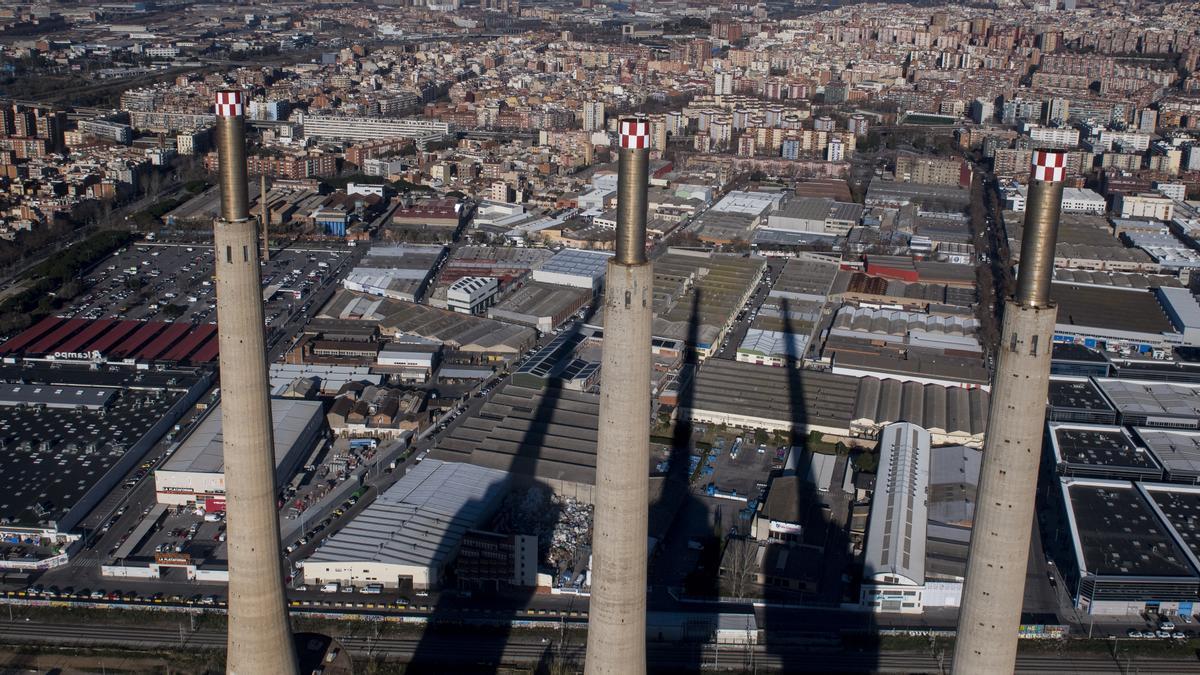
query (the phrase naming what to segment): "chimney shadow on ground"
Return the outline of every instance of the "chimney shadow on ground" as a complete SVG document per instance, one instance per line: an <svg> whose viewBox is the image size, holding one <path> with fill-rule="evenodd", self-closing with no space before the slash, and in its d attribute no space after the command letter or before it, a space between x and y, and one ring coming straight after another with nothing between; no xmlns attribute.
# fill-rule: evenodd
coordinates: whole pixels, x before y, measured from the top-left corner
<svg viewBox="0 0 1200 675"><path fill-rule="evenodd" d="M796 330L792 304L784 297L780 303L783 325L787 395L790 445L783 469L774 470L757 530L761 600L762 636L766 651L784 672L874 672L879 665L879 644L874 614L842 609L843 602L857 604L864 571L855 569L850 530L853 498L842 489L846 471L853 471L850 450L844 444L824 441L821 419L811 413L822 408L824 397L821 380L802 368L808 346ZM826 486L818 468L834 463Z"/></svg>
<svg viewBox="0 0 1200 675"><path fill-rule="evenodd" d="M428 615L428 622L405 669L405 673L494 673L510 668L531 668L536 674L583 671L583 643L566 631L569 626L581 627L587 599L564 594L557 610L545 615L526 612L537 592L537 588L493 585L489 588L466 580L456 573L460 561L456 556L447 567L447 586L458 592L440 593ZM495 525L506 534L537 534L539 570L551 545L548 531L562 514L564 506L553 498L553 469L541 463L547 454L546 443L555 435L572 434L570 415L556 415L565 393L561 382L550 378L536 403L523 415L518 415L519 402L509 401L517 415L528 421L519 441L515 441L506 466L495 466L509 472L508 493L498 513L516 517L499 519L493 514L480 529ZM579 334L599 300L595 300L583 320L570 325L563 333L569 339ZM590 544L575 540L574 561L588 560ZM520 622L539 625L526 631ZM488 415L486 404L479 414Z"/></svg>

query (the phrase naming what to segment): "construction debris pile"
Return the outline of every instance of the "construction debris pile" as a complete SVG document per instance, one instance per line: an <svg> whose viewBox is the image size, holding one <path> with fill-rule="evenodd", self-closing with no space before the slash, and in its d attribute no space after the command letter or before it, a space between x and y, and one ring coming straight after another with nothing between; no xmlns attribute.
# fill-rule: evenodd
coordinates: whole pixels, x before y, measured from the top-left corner
<svg viewBox="0 0 1200 675"><path fill-rule="evenodd" d="M586 569L590 552L593 507L574 499L559 496L545 488L534 487L510 493L496 516L491 529L498 533L536 535L539 542L539 567L552 573L556 585L579 585Z"/></svg>

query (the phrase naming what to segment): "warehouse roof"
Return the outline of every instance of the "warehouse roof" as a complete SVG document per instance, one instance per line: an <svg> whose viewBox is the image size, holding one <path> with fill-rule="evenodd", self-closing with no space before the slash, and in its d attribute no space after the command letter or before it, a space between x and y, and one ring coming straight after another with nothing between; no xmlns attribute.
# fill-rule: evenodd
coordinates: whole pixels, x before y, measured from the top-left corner
<svg viewBox="0 0 1200 675"><path fill-rule="evenodd" d="M1052 377L1049 384L1048 397L1050 406L1075 409L1092 410L1113 410L1111 406L1094 383L1088 379L1081 379L1059 378Z"/></svg>
<svg viewBox="0 0 1200 675"><path fill-rule="evenodd" d="M969 389L888 379L882 380L872 377L863 377L853 407L852 419L879 425L902 421L911 422L932 432L968 436L982 436L987 425L989 394L981 389Z"/></svg>
<svg viewBox="0 0 1200 675"><path fill-rule="evenodd" d="M592 296L589 289L532 281L524 284L514 292L488 310L488 316L495 319L524 324L535 324L542 318L554 319L566 315L583 304Z"/></svg>
<svg viewBox="0 0 1200 675"><path fill-rule="evenodd" d="M594 485L599 404L599 396L552 386L543 390L508 383L491 396L477 414L463 420L438 442L431 456L442 460L464 462L538 478L559 480Z"/></svg>
<svg viewBox="0 0 1200 675"><path fill-rule="evenodd" d="M1182 325L1181 328L1200 328L1200 304L1190 290L1185 288L1159 287L1155 291L1160 299Z"/></svg>
<svg viewBox="0 0 1200 675"><path fill-rule="evenodd" d="M1067 513L1077 557L1082 568L1096 575L1120 576L1195 577L1184 552L1168 533L1167 527L1148 502L1130 482L1110 480L1062 478L1062 487L1068 504Z"/></svg>
<svg viewBox="0 0 1200 675"><path fill-rule="evenodd" d="M858 386L858 378L837 375L802 369L768 367L722 359L708 359L699 370L695 382L692 409L776 420L781 423L823 425L843 428L848 426Z"/></svg>
<svg viewBox="0 0 1200 675"><path fill-rule="evenodd" d="M790 334L780 331L763 330L756 328L751 328L746 331L745 337L736 351L753 355L772 356L781 356L793 359L799 359L803 357L808 339L807 335Z"/></svg>
<svg viewBox="0 0 1200 675"><path fill-rule="evenodd" d="M972 316L949 316L899 310L879 309L844 305L837 311L831 328L861 332L900 336L904 336L913 331L963 336L972 336L977 333L980 325L978 320Z"/></svg>
<svg viewBox="0 0 1200 675"><path fill-rule="evenodd" d="M1069 470L1095 473L1110 470L1135 476L1161 477L1161 467L1152 455L1136 444L1120 426L1062 424L1051 423L1048 427L1055 459Z"/></svg>
<svg viewBox="0 0 1200 675"><path fill-rule="evenodd" d="M865 349L857 349L852 338L833 336L826 342L825 355L832 355L834 371L850 375L867 373L904 380L921 380L953 384L959 383L984 387L989 386L990 376L981 357L964 357L942 354L935 350L910 348L901 359L894 353L882 352L874 353Z"/></svg>
<svg viewBox="0 0 1200 675"><path fill-rule="evenodd" d="M443 565L456 549L466 531L478 527L497 507L507 488L508 475L504 472L467 464L444 462L428 458L411 467L405 475L344 527L325 541L308 559L314 562L370 562L428 567Z"/></svg>
<svg viewBox="0 0 1200 675"><path fill-rule="evenodd" d="M872 502L864 555L865 575L895 574L922 585L925 579L925 547L930 449L931 440L929 432L913 424L890 424L883 429L880 442L879 477Z"/></svg>
<svg viewBox="0 0 1200 675"><path fill-rule="evenodd" d="M117 479L111 474L132 448L143 448L158 437L149 434L183 394L177 387L158 389L125 389L105 407L48 407L44 409L6 405L0 406L0 437L4 442L4 451L0 456L0 517L18 526L54 522L62 532L71 529L79 520L71 513L92 490L109 490ZM97 378L112 381L107 371L93 371ZM54 373L59 379L72 376L64 369ZM22 374L4 368L4 375Z"/></svg>
<svg viewBox="0 0 1200 675"><path fill-rule="evenodd" d="M607 264L612 255L605 252L570 249L563 249L540 266L540 271L589 277L594 279L604 276Z"/></svg>
<svg viewBox="0 0 1200 675"><path fill-rule="evenodd" d="M494 351L517 353L532 343L536 332L529 327L512 325L489 319L467 315L409 302L384 298L373 304L370 317L378 321L382 332L388 335L406 334L434 340L465 351ZM324 309L321 316L327 318L352 318L360 301L366 296L341 289Z"/></svg>
<svg viewBox="0 0 1200 675"><path fill-rule="evenodd" d="M209 412L202 422L182 442L160 470L164 471L218 473L223 471L222 403L218 402ZM277 465L283 461L314 417L323 415L322 402L299 399L271 399L272 428L275 447L275 461Z"/></svg>
<svg viewBox="0 0 1200 675"><path fill-rule="evenodd" d="M1200 419L1200 385L1181 383L1133 380L1124 380L1112 378L1095 378L1096 383L1111 403L1124 415L1142 415L1150 417L1180 417L1195 420Z"/></svg>
<svg viewBox="0 0 1200 675"><path fill-rule="evenodd" d="M1163 465L1172 480L1200 481L1200 432L1168 429L1155 429L1138 427L1134 431L1140 441Z"/></svg>
<svg viewBox="0 0 1200 675"><path fill-rule="evenodd" d="M1138 487L1147 498L1157 513L1171 528L1179 541L1183 543L1185 553L1188 557L1194 569L1200 569L1200 520L1197 516L1200 511L1200 487L1192 485L1172 485L1149 483L1139 483Z"/></svg>
<svg viewBox="0 0 1200 675"><path fill-rule="evenodd" d="M319 379L322 389L326 391L336 391L349 382L366 381L378 385L383 377L378 374L372 374L369 367L316 364L276 364L269 365L269 379L272 392L285 388L298 378L315 377Z"/></svg>
<svg viewBox="0 0 1200 675"><path fill-rule="evenodd" d="M779 298L814 299L824 300L828 293L831 284L839 269L836 261L822 261L794 258L789 259L770 290L770 296Z"/></svg>
<svg viewBox="0 0 1200 675"><path fill-rule="evenodd" d="M1086 286L1054 282L1051 286L1051 298L1058 306L1058 323L1141 333L1175 333L1174 328L1154 294L1148 291Z"/></svg>
<svg viewBox="0 0 1200 675"><path fill-rule="evenodd" d="M972 524L982 458L982 450L966 446L957 445L932 448L930 452L929 475L928 512L930 521L953 526L968 526Z"/></svg>
<svg viewBox="0 0 1200 675"><path fill-rule="evenodd" d="M85 387L69 385L15 384L0 384L0 406L30 405L29 406L43 405L49 408L73 408L82 407L91 409L106 407L117 393L118 389L106 387Z"/></svg>
<svg viewBox="0 0 1200 675"><path fill-rule="evenodd" d="M736 190L730 192L712 206L711 211L726 213L736 213L757 216L781 202L785 195L781 192L740 191Z"/></svg>

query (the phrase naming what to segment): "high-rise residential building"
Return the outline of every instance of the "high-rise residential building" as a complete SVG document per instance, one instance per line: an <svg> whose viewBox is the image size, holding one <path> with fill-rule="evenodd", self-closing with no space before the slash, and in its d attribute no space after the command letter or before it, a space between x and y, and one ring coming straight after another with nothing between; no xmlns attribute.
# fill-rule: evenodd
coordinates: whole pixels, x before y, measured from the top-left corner
<svg viewBox="0 0 1200 675"><path fill-rule="evenodd" d="M1045 120L1047 124L1058 125L1065 124L1069 118L1069 100L1064 98L1056 98L1049 99L1045 106Z"/></svg>
<svg viewBox="0 0 1200 675"><path fill-rule="evenodd" d="M419 119L403 119L305 114L298 120L303 126L305 137L327 138L337 140L369 140L404 137L414 138L446 135L450 128L448 123L433 120Z"/></svg>
<svg viewBox="0 0 1200 675"><path fill-rule="evenodd" d="M584 101L582 108L582 127L584 131L592 131L603 130L605 127L605 107L603 102L599 101Z"/></svg>
<svg viewBox="0 0 1200 675"><path fill-rule="evenodd" d="M1044 105L1040 99L1029 99L1016 98L1005 101L1002 108L1002 122L1006 124L1015 124L1020 121L1037 121L1041 119Z"/></svg>
<svg viewBox="0 0 1200 675"><path fill-rule="evenodd" d="M650 128L652 148L661 152L666 149L668 134L668 123L665 115L654 115L650 117Z"/></svg>
<svg viewBox="0 0 1200 675"><path fill-rule="evenodd" d="M1153 133L1157 126L1158 113L1156 109L1144 108L1138 113L1138 130L1147 133Z"/></svg>
<svg viewBox="0 0 1200 675"><path fill-rule="evenodd" d="M1191 145L1186 147L1186 161L1184 165L1184 170L1191 171L1200 171L1200 145Z"/></svg>
<svg viewBox="0 0 1200 675"><path fill-rule="evenodd" d="M859 114L850 115L848 122L848 130L856 136L866 136L869 130L869 122L865 115Z"/></svg>
<svg viewBox="0 0 1200 675"><path fill-rule="evenodd" d="M844 161L845 153L844 145L841 139L834 138L829 141L827 148L827 155L826 159L829 161Z"/></svg>
<svg viewBox="0 0 1200 675"><path fill-rule="evenodd" d="M1034 127L1029 130L1030 138L1038 147L1071 148L1076 147L1079 143L1079 129L1064 127Z"/></svg>
<svg viewBox="0 0 1200 675"><path fill-rule="evenodd" d="M732 73L724 71L717 71L714 75L713 93L717 95L732 95L733 91L733 82L734 78Z"/></svg>
<svg viewBox="0 0 1200 675"><path fill-rule="evenodd" d="M902 152L897 155L895 166L895 178L897 182L908 182L929 185L960 186L970 186L970 167L960 158L941 158L916 155Z"/></svg>
<svg viewBox="0 0 1200 675"><path fill-rule="evenodd" d="M981 98L976 98L971 104L970 109L971 120L979 125L993 120L995 115L994 105L991 101Z"/></svg>

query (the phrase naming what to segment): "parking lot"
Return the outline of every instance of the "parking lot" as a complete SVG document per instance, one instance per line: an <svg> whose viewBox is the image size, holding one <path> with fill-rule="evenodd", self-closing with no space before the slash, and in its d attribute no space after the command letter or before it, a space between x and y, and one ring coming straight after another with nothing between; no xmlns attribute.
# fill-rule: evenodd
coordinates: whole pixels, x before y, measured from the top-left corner
<svg viewBox="0 0 1200 675"><path fill-rule="evenodd" d="M117 318L138 320L185 321L195 323L216 322L212 246L139 243L122 249L95 267L84 280L84 289L64 315L88 319ZM273 290L265 306L265 318L268 326L288 316L296 306L324 283L343 272L350 257L347 251L290 249L273 253L269 262L263 264L263 286Z"/></svg>
<svg viewBox="0 0 1200 675"><path fill-rule="evenodd" d="M180 507L169 510L130 557L141 562L154 560L156 553L173 554L186 554L197 564L208 562L224 565L226 560L224 538L225 526L223 514L204 514L189 507Z"/></svg>

